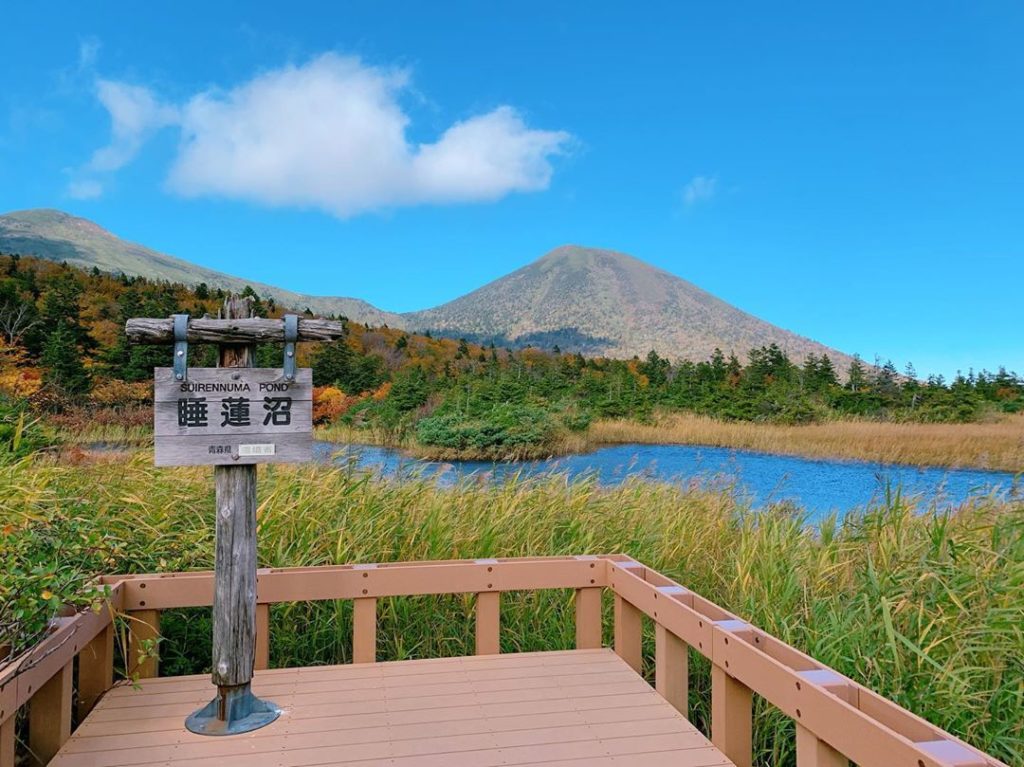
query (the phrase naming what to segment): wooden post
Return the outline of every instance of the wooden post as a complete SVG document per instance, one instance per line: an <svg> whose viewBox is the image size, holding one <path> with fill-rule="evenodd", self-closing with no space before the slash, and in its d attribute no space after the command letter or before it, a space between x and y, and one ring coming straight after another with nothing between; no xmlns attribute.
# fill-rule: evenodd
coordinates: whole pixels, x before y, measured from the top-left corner
<svg viewBox="0 0 1024 767"><path fill-rule="evenodd" d="M660 624L656 624L655 680L657 692L677 709L684 716L688 716L688 647L685 642Z"/></svg>
<svg viewBox="0 0 1024 767"><path fill-rule="evenodd" d="M353 663L371 663L376 662L377 599L373 597L356 598L353 602Z"/></svg>
<svg viewBox="0 0 1024 767"><path fill-rule="evenodd" d="M270 640L269 611L269 604L257 604L256 609L256 631L255 670L264 670L269 668L269 653L270 649L269 644Z"/></svg>
<svg viewBox="0 0 1024 767"><path fill-rule="evenodd" d="M54 757L59 749L69 739L71 731L73 663L69 662L38 690L33 696L29 704L29 747L34 764L44 766Z"/></svg>
<svg viewBox="0 0 1024 767"><path fill-rule="evenodd" d="M826 743L818 738L808 729L797 723L796 728L796 741L797 763L798 767L849 767L849 760Z"/></svg>
<svg viewBox="0 0 1024 767"><path fill-rule="evenodd" d="M159 664L158 649L151 653L140 663L139 658L144 642L150 640L157 642L160 636L160 612L155 610L129 611L129 657L126 664L129 675L136 675L140 678L154 678L158 676Z"/></svg>
<svg viewBox="0 0 1024 767"><path fill-rule="evenodd" d="M614 636L615 652L632 668L638 673L642 673L642 614L640 610L616 593L614 607Z"/></svg>
<svg viewBox="0 0 1024 767"><path fill-rule="evenodd" d="M256 483L257 473L255 465L219 466L214 467L216 498L215 591L214 589L212 678L222 701L234 688L249 687L255 664L256 599ZM219 366L228 368L251 367L255 348L250 344L220 344L219 349ZM252 305L250 299L231 296L226 299L223 312L225 319L246 319L252 317Z"/></svg>
<svg viewBox="0 0 1024 767"><path fill-rule="evenodd" d="M112 623L99 632L79 654L78 691L78 722L84 721L85 716L90 712L98 700L113 685L114 631Z"/></svg>
<svg viewBox="0 0 1024 767"><path fill-rule="evenodd" d="M4 721L0 723L0 767L15 767L16 745L16 715L13 711L10 717Z"/></svg>
<svg viewBox="0 0 1024 767"><path fill-rule="evenodd" d="M256 543L256 463L305 461L311 457L311 371L294 368L296 341L330 341L344 336L343 323L288 315L283 319L252 318L252 302L247 298L226 298L220 319L190 319L184 314L167 319L133 318L126 321L125 334L133 344L175 344L174 369L154 371L156 402L154 409L155 461L159 465L214 465L216 498L215 519L216 530L213 617L212 681L218 687L215 699L186 718L185 727L192 732L216 736L249 732L275 720L281 712L273 704L254 697L250 689L254 668L269 665L269 617L266 609L257 610ZM219 347L219 371L197 369L195 382L187 376L187 343L216 343ZM281 374L267 370L241 372L239 368L252 368L256 342L285 341ZM251 417L251 397L219 397L219 409L204 396L188 396L208 392L255 391L289 392L289 396L263 397L262 421Z"/></svg>
<svg viewBox="0 0 1024 767"><path fill-rule="evenodd" d="M576 626L576 649L597 649L602 647L602 587L588 587L575 590Z"/></svg>
<svg viewBox="0 0 1024 767"><path fill-rule="evenodd" d="M500 592L480 592L476 596L475 645L475 653L479 655L500 653Z"/></svg>
<svg viewBox="0 0 1024 767"><path fill-rule="evenodd" d="M712 743L729 759L738 767L752 767L752 691L717 665L712 665Z"/></svg>

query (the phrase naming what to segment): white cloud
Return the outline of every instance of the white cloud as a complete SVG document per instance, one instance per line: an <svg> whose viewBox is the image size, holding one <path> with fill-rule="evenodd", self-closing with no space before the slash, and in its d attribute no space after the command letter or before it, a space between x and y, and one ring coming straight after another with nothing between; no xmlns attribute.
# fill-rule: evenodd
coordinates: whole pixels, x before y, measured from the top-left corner
<svg viewBox="0 0 1024 767"><path fill-rule="evenodd" d="M99 198L103 192L103 187L101 183L92 179L83 179L69 182L67 189L67 194L74 199L86 200Z"/></svg>
<svg viewBox="0 0 1024 767"><path fill-rule="evenodd" d="M718 181L717 177L710 177L699 175L689 181L683 189L682 195L684 205L690 207L700 202L711 199L717 193Z"/></svg>
<svg viewBox="0 0 1024 767"><path fill-rule="evenodd" d="M119 169L134 159L145 140L155 131L178 122L178 111L173 107L161 102L145 87L101 79L96 82L97 97L110 114L112 125L112 136L109 144L95 152L86 167L92 171L111 171Z"/></svg>
<svg viewBox="0 0 1024 767"><path fill-rule="evenodd" d="M410 121L399 100L411 88L407 71L367 66L356 58L325 54L302 66L289 66L265 73L229 91L199 93L181 109L182 146L169 175L169 188L185 196L218 195L269 204L317 207L343 217L374 209L413 204L488 201L513 193L546 189L552 176L551 157L565 150L572 138L567 132L530 129L515 109L506 105L451 125L434 143L411 144L406 134Z"/></svg>

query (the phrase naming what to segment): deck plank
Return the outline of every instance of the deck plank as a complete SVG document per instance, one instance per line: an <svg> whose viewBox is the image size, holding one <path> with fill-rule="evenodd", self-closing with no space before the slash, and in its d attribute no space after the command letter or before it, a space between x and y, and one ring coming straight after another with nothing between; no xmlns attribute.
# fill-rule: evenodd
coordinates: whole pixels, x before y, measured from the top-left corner
<svg viewBox="0 0 1024 767"><path fill-rule="evenodd" d="M228 737L201 737L184 730L183 718L213 696L208 676L143 680L140 690L127 685L116 688L104 697L51 763L55 767L231 767L235 765L382 767L487 767L501 765L566 767L634 765L638 767L724 767L731 764L708 740L609 649L595 649L256 671L253 690L283 707L279 721L253 733Z"/></svg>

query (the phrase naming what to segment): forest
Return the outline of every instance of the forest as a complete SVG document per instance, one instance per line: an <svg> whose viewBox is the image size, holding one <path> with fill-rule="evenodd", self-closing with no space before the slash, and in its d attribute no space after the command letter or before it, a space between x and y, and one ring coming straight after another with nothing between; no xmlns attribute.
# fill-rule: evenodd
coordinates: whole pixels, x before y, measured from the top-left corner
<svg viewBox="0 0 1024 767"><path fill-rule="evenodd" d="M339 341L300 348L300 363L312 366L316 389L314 415L318 425L339 425L371 441L396 445L413 444L452 456L511 458L548 453L568 435L583 434L596 419L627 419L645 423L663 413L694 413L726 421L805 425L842 419L926 423L967 423L1024 411L1024 378L1005 370L961 373L948 382L938 375L921 380L911 366L899 372L891 362L855 360L847 370L838 370L827 356L793 360L777 345L748 350L742 359L736 353L717 351L707 360L670 360L652 351L646 357L627 360L593 358L552 348L496 346L360 324L346 321L346 336ZM41 422L79 434L104 423L144 429L151 423L151 368L170 363L167 349L128 346L123 333L124 321L135 316L163 317L176 312L215 316L225 293L203 284L194 287L79 269L29 257L0 254L0 443L27 445L32 437L23 424ZM287 309L247 288L259 316L279 317ZM280 366L280 346L270 345L257 349L257 366ZM198 366L215 364L213 347L194 347L189 363ZM308 308L288 307L312 317Z"/></svg>

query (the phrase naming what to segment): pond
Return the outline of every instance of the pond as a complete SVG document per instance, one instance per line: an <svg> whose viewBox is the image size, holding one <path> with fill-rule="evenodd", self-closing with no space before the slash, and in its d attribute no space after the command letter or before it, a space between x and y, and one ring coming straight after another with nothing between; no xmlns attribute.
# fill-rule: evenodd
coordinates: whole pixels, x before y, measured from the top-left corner
<svg viewBox="0 0 1024 767"><path fill-rule="evenodd" d="M842 514L885 498L887 486L918 498L925 504L956 505L972 497L995 492L1007 498L1024 499L1024 487L1008 472L895 465L857 461L813 459L725 448L685 445L653 445L631 444L604 447L592 452L548 459L501 463L475 461L433 462L416 459L390 448L317 442L314 447L317 459L369 470L388 478L429 477L447 486L469 476L496 483L515 476L532 477L559 474L574 480L588 477L604 485L614 485L633 477L714 488L729 487L754 507L787 500L807 510L813 520L834 511Z"/></svg>

